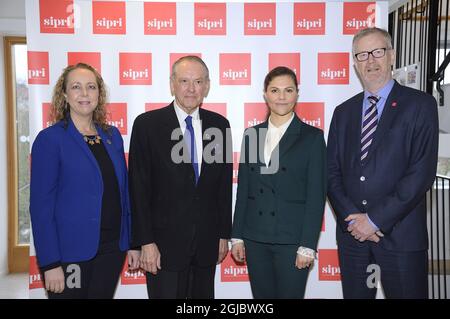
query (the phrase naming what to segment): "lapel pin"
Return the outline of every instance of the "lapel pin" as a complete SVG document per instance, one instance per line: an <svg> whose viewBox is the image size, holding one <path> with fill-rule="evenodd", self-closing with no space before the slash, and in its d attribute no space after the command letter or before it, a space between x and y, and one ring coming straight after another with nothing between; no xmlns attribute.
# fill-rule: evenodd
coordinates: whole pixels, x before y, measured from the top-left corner
<svg viewBox="0 0 450 319"><path fill-rule="evenodd" d="M109 144L113 144L112 143L110 139L107 139L107 143Z"/></svg>
<svg viewBox="0 0 450 319"><path fill-rule="evenodd" d="M395 102L392 102L391 106L394 107L398 106L397 105L397 102L393 101Z"/></svg>

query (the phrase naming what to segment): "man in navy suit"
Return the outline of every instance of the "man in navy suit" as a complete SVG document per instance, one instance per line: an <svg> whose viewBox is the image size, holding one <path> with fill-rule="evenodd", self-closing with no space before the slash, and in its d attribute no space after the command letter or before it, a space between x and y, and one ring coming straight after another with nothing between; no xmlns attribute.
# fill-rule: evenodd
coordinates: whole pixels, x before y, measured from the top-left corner
<svg viewBox="0 0 450 319"><path fill-rule="evenodd" d="M391 70L395 56L389 33L380 28L367 28L354 35L352 48L355 68L365 90L335 108L329 132L327 153L328 161L328 196L337 218L336 232L344 298L375 298L378 284L376 279L380 279L386 298L428 298L427 267L428 260L427 253L428 243L425 194L433 183L436 171L438 147L438 120L436 100L423 92L402 86L393 80Z"/></svg>

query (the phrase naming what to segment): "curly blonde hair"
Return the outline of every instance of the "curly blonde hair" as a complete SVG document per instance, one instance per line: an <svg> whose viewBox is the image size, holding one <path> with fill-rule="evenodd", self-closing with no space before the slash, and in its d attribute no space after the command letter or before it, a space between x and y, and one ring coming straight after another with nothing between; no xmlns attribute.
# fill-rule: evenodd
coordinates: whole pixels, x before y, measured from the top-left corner
<svg viewBox="0 0 450 319"><path fill-rule="evenodd" d="M95 76L99 91L98 104L93 113L93 122L99 125L104 129L108 129L110 125L108 125L107 120L108 115L106 110L107 94L105 84L101 76L97 71L97 70L90 65L83 63L78 63L75 65L70 65L65 68L57 81L53 91L50 118L52 124L62 120L67 124L68 119L70 115L70 108L66 100L64 95L67 89L67 79L70 72L76 69L85 69L91 71Z"/></svg>

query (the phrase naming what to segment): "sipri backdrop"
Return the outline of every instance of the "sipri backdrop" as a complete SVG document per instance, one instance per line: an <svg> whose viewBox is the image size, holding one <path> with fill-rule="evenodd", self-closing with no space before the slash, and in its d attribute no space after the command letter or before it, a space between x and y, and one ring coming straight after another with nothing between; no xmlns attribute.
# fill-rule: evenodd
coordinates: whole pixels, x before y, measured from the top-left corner
<svg viewBox="0 0 450 319"><path fill-rule="evenodd" d="M296 111L303 121L324 130L326 138L334 107L362 89L352 65L351 50L352 35L360 29L369 26L387 27L388 1L322 1L244 2L231 1L216 3L208 1L191 2L56 0L28 0L26 6L30 119L30 137L32 142L39 131L49 125L48 117L53 86L65 66L82 61L93 65L102 75L109 89L109 101L110 123L118 127L124 139L126 153L128 149L132 125L134 118L143 112L164 106L171 102L169 79L171 65L179 57L188 54L201 56L210 69L211 90L202 107L218 112L229 119L233 133L234 165L234 192L236 189L238 160L243 129L265 121L266 109L262 94L264 77L269 70L278 65L290 66L296 73L300 84L300 96ZM335 222L331 209L327 204L324 214L324 221L318 247L318 259L311 270L305 294L306 298L342 298L335 237ZM229 254L222 264L217 266L216 279L216 298L252 298L246 266L236 265ZM125 263L115 298L146 298L145 276L142 272L129 273ZM34 248L31 246L29 287L31 298L45 298L45 293L36 263Z"/></svg>

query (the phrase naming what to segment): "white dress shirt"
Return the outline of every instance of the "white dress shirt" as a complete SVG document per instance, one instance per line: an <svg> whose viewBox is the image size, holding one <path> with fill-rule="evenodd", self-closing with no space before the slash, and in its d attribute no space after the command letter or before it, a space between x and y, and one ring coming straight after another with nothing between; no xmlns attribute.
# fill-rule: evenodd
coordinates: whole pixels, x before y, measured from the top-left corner
<svg viewBox="0 0 450 319"><path fill-rule="evenodd" d="M186 124L185 120L188 115L192 117L192 124L194 131L198 165L199 175L200 176L201 171L202 157L203 151L202 130L201 121L199 117L199 110L198 106L192 114L188 114L181 108L177 104L175 99L174 101L174 107L180 127L184 136L186 129Z"/></svg>
<svg viewBox="0 0 450 319"><path fill-rule="evenodd" d="M264 153L264 158L266 166L269 166L270 158L273 151L278 144L281 139L294 118L293 112L291 118L285 123L278 127L272 124L270 116L268 122L268 130L266 135Z"/></svg>

